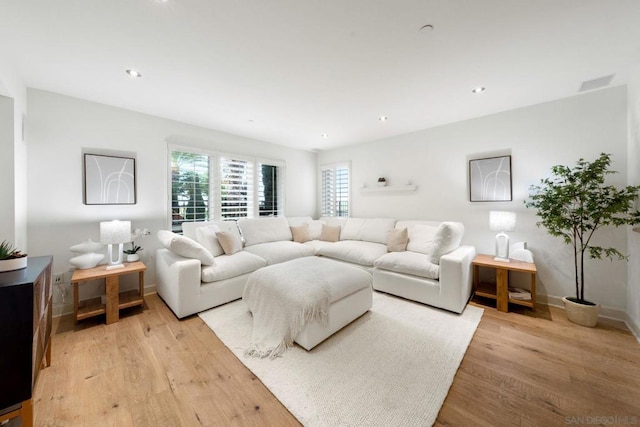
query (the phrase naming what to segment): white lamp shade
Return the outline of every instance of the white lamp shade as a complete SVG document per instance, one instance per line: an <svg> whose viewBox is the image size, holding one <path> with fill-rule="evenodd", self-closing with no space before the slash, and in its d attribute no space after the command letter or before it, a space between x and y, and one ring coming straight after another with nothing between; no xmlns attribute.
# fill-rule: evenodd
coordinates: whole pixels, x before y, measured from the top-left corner
<svg viewBox="0 0 640 427"><path fill-rule="evenodd" d="M102 244L117 244L129 242L131 241L131 221L123 221L113 220L115 221L101 222L100 225L100 239Z"/></svg>
<svg viewBox="0 0 640 427"><path fill-rule="evenodd" d="M515 229L516 221L516 213L508 211L490 211L490 229L494 231L512 231Z"/></svg>

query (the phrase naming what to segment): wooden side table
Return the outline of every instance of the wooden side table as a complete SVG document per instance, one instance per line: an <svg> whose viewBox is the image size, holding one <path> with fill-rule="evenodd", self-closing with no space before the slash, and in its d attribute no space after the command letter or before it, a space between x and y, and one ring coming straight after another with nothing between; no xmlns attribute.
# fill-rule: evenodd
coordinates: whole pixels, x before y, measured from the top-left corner
<svg viewBox="0 0 640 427"><path fill-rule="evenodd" d="M509 303L530 307L534 312L536 301L536 276L537 270L535 264L511 259L510 262L496 261L493 255L482 254L478 254L472 262L473 268L473 277L475 294L484 297L496 300L496 306L499 311L507 312ZM529 273L531 282L531 300L524 300L509 298L508 286L509 282L509 271ZM479 283L479 267L486 267L495 269L496 275L496 284Z"/></svg>
<svg viewBox="0 0 640 427"><path fill-rule="evenodd" d="M106 324L118 322L120 309L136 306L142 306L144 303L144 271L147 269L143 262L137 261L130 263L126 263L124 268L109 270L106 269L106 265L102 265L94 268L74 271L71 281L74 289L74 314L76 322L83 319L103 314L106 314ZM106 304L102 303L101 298L95 298L83 301L79 301L78 288L79 284L85 282L105 278L106 298ZM119 290L119 277L126 274L137 273L139 274L139 289L120 293Z"/></svg>

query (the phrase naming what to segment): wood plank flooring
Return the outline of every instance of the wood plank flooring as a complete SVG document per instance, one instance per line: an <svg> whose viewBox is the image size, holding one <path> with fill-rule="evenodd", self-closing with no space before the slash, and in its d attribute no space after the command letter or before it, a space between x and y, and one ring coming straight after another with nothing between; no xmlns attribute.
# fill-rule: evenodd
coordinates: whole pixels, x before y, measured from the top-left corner
<svg viewBox="0 0 640 427"><path fill-rule="evenodd" d="M148 295L146 308L123 311L120 322L107 326L100 317L74 324L70 316L55 320L51 367L41 371L34 395L35 426L155 426L300 425L297 421L255 376L243 366L196 315L179 322L157 295ZM503 313L487 308L438 417L436 425L483 426L541 426L595 424L597 420L606 425L640 424L640 344L620 322L602 321L593 329L576 326L567 321L562 310L541 305L536 313L516 307L517 312Z"/></svg>

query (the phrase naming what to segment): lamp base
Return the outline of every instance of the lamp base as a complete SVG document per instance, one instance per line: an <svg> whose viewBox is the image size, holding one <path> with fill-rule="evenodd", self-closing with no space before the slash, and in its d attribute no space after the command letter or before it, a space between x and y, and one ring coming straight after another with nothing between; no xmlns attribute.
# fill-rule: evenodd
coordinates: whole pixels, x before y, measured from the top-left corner
<svg viewBox="0 0 640 427"><path fill-rule="evenodd" d="M108 265L106 268L106 270L111 270L120 269L126 267L122 264L116 264L112 265Z"/></svg>
<svg viewBox="0 0 640 427"><path fill-rule="evenodd" d="M510 262L510 260L511 259L507 258L496 257L498 256L494 257L494 260L497 261L506 262Z"/></svg>

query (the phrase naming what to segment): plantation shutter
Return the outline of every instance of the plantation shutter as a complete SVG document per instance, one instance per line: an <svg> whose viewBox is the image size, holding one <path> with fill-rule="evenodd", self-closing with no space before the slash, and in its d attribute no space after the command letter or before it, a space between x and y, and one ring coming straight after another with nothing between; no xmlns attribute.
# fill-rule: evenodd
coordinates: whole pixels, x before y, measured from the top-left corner
<svg viewBox="0 0 640 427"><path fill-rule="evenodd" d="M258 170L257 176L258 206L259 216L280 216L284 215L284 176L285 170L283 164L279 162L269 161L258 162L257 168Z"/></svg>
<svg viewBox="0 0 640 427"><path fill-rule="evenodd" d="M246 160L230 157L220 156L220 170L219 175L220 183L219 187L220 191L220 215L222 220L235 220L241 218L253 217L254 197L253 162Z"/></svg>
<svg viewBox="0 0 640 427"><path fill-rule="evenodd" d="M332 165L321 168L321 216L336 216L347 217L349 214L349 200L350 196L349 191L349 165Z"/></svg>
<svg viewBox="0 0 640 427"><path fill-rule="evenodd" d="M177 233L182 233L182 222L208 221L211 213L209 206L209 194L210 189L209 182L210 171L209 164L209 156L197 153L178 151L171 151L171 200L170 204L171 214L171 230Z"/></svg>

